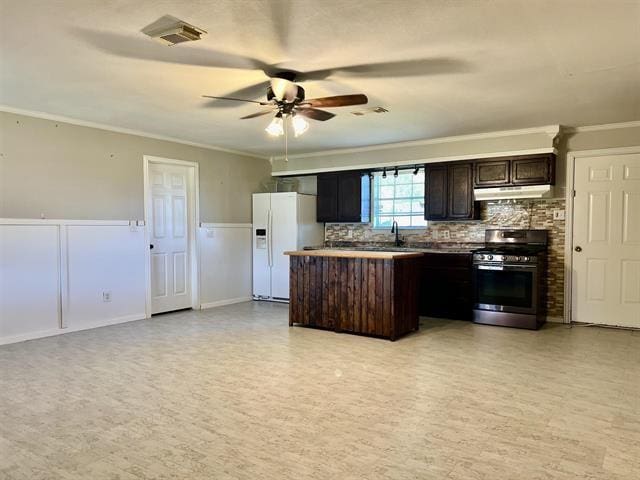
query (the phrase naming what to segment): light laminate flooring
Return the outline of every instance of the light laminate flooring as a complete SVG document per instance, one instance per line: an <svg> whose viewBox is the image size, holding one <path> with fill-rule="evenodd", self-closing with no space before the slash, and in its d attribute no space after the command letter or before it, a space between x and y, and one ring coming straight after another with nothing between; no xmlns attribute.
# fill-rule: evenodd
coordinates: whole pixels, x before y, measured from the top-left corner
<svg viewBox="0 0 640 480"><path fill-rule="evenodd" d="M341 480L460 479L640 479L640 332L549 325L537 332L476 325L460 321L424 320L420 331L395 342L288 326L286 305L250 302L203 311L174 313L140 321L0 347L0 479L217 479L337 479Z"/></svg>

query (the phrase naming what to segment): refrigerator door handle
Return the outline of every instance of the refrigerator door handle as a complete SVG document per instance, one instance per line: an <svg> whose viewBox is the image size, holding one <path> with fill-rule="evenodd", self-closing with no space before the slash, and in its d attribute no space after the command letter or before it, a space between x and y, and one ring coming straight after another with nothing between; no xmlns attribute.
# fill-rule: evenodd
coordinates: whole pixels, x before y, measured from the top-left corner
<svg viewBox="0 0 640 480"><path fill-rule="evenodd" d="M272 250L272 211L268 209L267 216L267 245L268 263L269 267L273 267Z"/></svg>

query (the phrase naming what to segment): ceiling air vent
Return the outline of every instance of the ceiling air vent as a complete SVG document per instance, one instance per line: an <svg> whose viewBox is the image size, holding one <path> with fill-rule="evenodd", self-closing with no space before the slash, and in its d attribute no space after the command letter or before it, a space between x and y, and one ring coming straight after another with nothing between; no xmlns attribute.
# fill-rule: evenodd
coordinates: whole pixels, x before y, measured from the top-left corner
<svg viewBox="0 0 640 480"><path fill-rule="evenodd" d="M375 113L387 113L388 111L387 109L381 106L377 106L379 107L374 107L359 109L361 110L352 111L351 113L356 116L362 116L366 114Z"/></svg>
<svg viewBox="0 0 640 480"><path fill-rule="evenodd" d="M186 42L200 40L202 35L208 32L173 17L165 16L160 19L153 24L143 29L143 33L170 46Z"/></svg>

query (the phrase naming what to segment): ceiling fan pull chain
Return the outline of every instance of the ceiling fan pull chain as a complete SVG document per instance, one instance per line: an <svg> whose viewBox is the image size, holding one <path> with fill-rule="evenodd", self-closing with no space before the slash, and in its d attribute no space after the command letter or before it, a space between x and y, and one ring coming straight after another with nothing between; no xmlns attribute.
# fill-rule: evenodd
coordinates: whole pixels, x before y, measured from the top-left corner
<svg viewBox="0 0 640 480"><path fill-rule="evenodd" d="M284 130L285 150L285 162L288 162L288 127L287 122L288 124L289 115L285 115L284 118Z"/></svg>

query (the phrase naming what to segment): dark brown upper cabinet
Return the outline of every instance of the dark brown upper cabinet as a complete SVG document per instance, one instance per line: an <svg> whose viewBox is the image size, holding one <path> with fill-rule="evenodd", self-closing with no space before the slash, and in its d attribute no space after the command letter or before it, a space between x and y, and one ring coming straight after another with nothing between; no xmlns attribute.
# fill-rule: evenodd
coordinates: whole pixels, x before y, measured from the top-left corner
<svg viewBox="0 0 640 480"><path fill-rule="evenodd" d="M317 207L316 214L318 222L331 222L338 218L338 179L337 175L322 174L317 176Z"/></svg>
<svg viewBox="0 0 640 480"><path fill-rule="evenodd" d="M477 160L475 164L474 179L474 188L509 186L534 185L555 184L555 154L527 155Z"/></svg>
<svg viewBox="0 0 640 480"><path fill-rule="evenodd" d="M448 206L448 185L447 166L440 164L433 164L425 167L425 219L430 220L444 220L447 218Z"/></svg>
<svg viewBox="0 0 640 480"><path fill-rule="evenodd" d="M511 181L513 185L527 185L554 184L555 178L555 154L546 155L531 157L516 157L511 160Z"/></svg>
<svg viewBox="0 0 640 480"><path fill-rule="evenodd" d="M469 162L453 163L448 163L425 164L425 220L471 220L479 218L479 210L473 196L473 163Z"/></svg>
<svg viewBox="0 0 640 480"><path fill-rule="evenodd" d="M511 164L510 160L498 160L496 161L477 162L475 166L475 178L474 183L475 187L491 187L509 185L510 180Z"/></svg>
<svg viewBox="0 0 640 480"><path fill-rule="evenodd" d="M355 223L368 222L370 214L370 180L368 174L363 172L335 173L320 174L317 178L317 222L340 222Z"/></svg>
<svg viewBox="0 0 640 480"><path fill-rule="evenodd" d="M462 164L453 164L448 167L448 180L449 184L448 207L448 218L455 220L466 220L475 218L475 210L473 187L473 163L464 163Z"/></svg>

